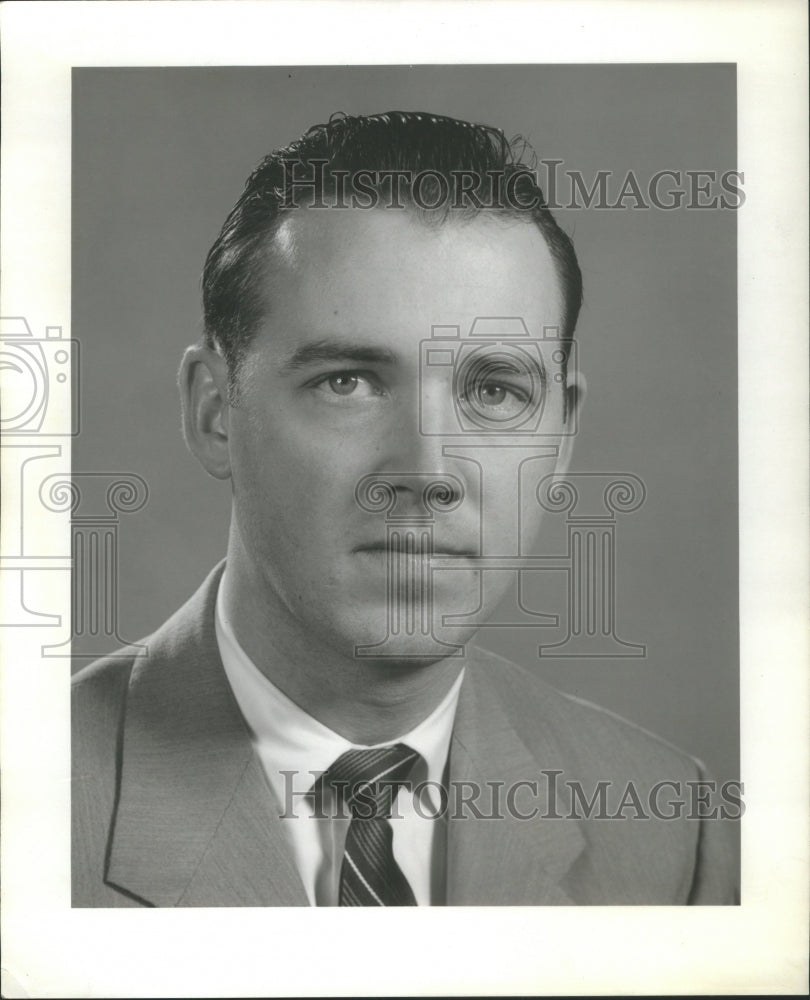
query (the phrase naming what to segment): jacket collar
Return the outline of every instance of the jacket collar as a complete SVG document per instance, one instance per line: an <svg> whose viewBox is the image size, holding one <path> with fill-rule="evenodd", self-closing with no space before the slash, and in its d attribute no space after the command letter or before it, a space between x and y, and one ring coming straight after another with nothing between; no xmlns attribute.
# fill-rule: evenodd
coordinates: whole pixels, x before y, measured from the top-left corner
<svg viewBox="0 0 810 1000"><path fill-rule="evenodd" d="M126 709L119 796L106 875L106 881L155 906L244 906L307 905L307 898L286 843L281 820L220 662L214 630L214 607L222 565L213 572L195 596L149 641L149 655L134 666Z"/></svg>
<svg viewBox="0 0 810 1000"><path fill-rule="evenodd" d="M448 816L447 905L548 905L573 903L564 890L564 877L586 844L577 820L541 817L567 816L568 804L565 785L558 789L541 770L555 768L563 758L550 727L539 716L533 736L534 753L529 751L519 735L520 727L510 713L509 700L500 693L495 680L494 656L470 646L466 674L459 701L450 758L450 787ZM460 797L470 797L480 788L479 812L496 818L472 818L470 807L459 807Z"/></svg>
<svg viewBox="0 0 810 1000"><path fill-rule="evenodd" d="M277 808L220 661L214 627L214 605L224 564L216 568L193 598L149 640L149 654L133 667L124 723L119 795L108 854L106 882L153 906L274 906L307 905L307 897L289 849ZM559 884L585 843L574 821L519 819L506 809L505 794L515 783L538 780L539 795L530 795L541 816L547 807L539 761L561 760L550 733L540 737L541 753L533 756L519 737L507 705L488 676L493 667L486 654L470 647L450 752L451 793L465 787L482 789L481 812L487 811L488 782L501 782L501 819L475 819L461 807L455 817L452 793L448 819L447 904L454 905L546 904L571 902ZM530 811L528 799L517 798L519 809Z"/></svg>

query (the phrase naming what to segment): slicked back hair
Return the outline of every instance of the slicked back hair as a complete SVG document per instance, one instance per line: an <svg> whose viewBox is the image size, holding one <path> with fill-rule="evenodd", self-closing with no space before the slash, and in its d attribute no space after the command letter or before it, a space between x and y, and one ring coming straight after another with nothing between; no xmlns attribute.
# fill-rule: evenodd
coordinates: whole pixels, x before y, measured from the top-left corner
<svg viewBox="0 0 810 1000"><path fill-rule="evenodd" d="M202 279L205 343L221 352L227 362L231 394L237 392L239 365L266 309L261 289L269 245L281 220L291 211L330 207L346 189L346 179L363 174L365 187L380 195L379 204L391 203L393 182L402 206L430 225L474 218L483 212L522 219L538 226L554 259L563 294L563 340L572 338L582 300L582 277L572 242L552 216L536 178L533 153L522 139L511 142L496 128L428 113L395 111L367 116L334 115L328 123L311 127L300 139L267 155L248 178L243 191L206 258ZM461 173L478 179L477 188L458 194ZM291 197L297 186L306 197ZM411 180L421 174L418 191ZM505 188L512 190L509 199L504 197ZM442 191L454 193L442 199Z"/></svg>

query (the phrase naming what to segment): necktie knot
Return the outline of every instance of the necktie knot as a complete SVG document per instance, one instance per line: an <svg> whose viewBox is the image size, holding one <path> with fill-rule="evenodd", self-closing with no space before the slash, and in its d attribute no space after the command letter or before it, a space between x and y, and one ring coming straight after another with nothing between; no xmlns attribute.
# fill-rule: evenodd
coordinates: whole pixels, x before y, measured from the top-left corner
<svg viewBox="0 0 810 1000"><path fill-rule="evenodd" d="M341 755L323 776L324 783L332 787L341 800L350 808L352 819L388 819L391 815L393 801L399 784L406 780L415 762L421 756L404 743L388 747L350 750Z"/></svg>
<svg viewBox="0 0 810 1000"><path fill-rule="evenodd" d="M415 905L414 893L393 855L393 830L390 821L393 800L398 787L407 777L420 755L403 743L392 746L345 751L318 779L312 789L317 798L327 786L333 789L339 803L348 804L351 810L351 821L347 830L340 876L339 906L370 906Z"/></svg>

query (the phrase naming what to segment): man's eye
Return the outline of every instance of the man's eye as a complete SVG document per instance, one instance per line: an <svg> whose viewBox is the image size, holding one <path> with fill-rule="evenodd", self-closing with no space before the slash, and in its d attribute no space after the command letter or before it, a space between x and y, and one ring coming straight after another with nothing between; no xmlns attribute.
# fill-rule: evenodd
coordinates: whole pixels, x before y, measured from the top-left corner
<svg viewBox="0 0 810 1000"><path fill-rule="evenodd" d="M373 377L366 373L350 371L334 372L320 378L311 384L313 388L324 394L327 398L342 397L352 397L359 400L382 395L382 389Z"/></svg>
<svg viewBox="0 0 810 1000"><path fill-rule="evenodd" d="M502 406L509 395L516 396L521 402L523 394L498 383L492 382L481 385L479 394L482 404L486 406Z"/></svg>
<svg viewBox="0 0 810 1000"><path fill-rule="evenodd" d="M330 376L327 381L330 389L338 395L349 395L355 392L359 383L359 378L355 375L341 374Z"/></svg>
<svg viewBox="0 0 810 1000"><path fill-rule="evenodd" d="M504 384L502 382L486 380L469 387L464 395L466 400L484 407L523 406L528 401L529 395L524 389Z"/></svg>

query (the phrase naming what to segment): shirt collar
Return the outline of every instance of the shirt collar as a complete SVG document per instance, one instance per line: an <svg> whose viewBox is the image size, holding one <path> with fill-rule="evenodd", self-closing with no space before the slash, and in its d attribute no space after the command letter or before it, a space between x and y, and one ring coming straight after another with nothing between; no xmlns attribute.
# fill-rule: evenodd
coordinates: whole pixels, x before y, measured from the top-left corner
<svg viewBox="0 0 810 1000"><path fill-rule="evenodd" d="M308 791L319 774L328 769L344 751L358 747L315 719L290 699L259 670L241 647L224 612L223 597L224 589L221 581L216 605L215 628L221 660L238 704L253 735L253 740L267 768L268 778L279 801L285 802L285 778L282 772L292 772L291 787L297 794ZM449 749L457 703L464 674L463 668L454 684L429 716L407 733L374 746L385 746L402 742L420 754L426 764L426 779L437 784L442 782Z"/></svg>

